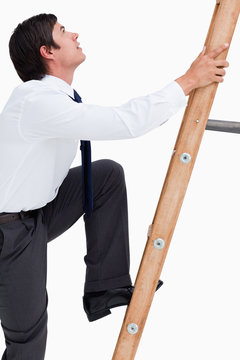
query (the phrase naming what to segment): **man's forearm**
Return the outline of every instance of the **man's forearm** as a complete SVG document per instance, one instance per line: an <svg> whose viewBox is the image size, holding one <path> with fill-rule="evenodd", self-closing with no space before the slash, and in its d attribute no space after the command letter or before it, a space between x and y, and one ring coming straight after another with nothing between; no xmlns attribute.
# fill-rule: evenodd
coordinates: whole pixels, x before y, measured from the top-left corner
<svg viewBox="0 0 240 360"><path fill-rule="evenodd" d="M186 96L194 89L196 85L195 86L195 81L191 79L188 75L184 75L174 80L182 87L182 88Z"/></svg>

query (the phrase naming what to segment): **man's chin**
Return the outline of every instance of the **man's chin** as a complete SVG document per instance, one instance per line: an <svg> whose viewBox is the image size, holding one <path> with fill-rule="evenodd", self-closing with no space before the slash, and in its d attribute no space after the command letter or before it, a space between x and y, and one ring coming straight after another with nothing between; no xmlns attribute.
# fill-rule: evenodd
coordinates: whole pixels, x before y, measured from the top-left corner
<svg viewBox="0 0 240 360"><path fill-rule="evenodd" d="M81 61L80 59L79 65L83 62L85 61L86 57L86 55L85 54L81 54L84 56L81 57Z"/></svg>
<svg viewBox="0 0 240 360"><path fill-rule="evenodd" d="M76 62L75 69L81 64L85 61L86 57L84 54L84 58L83 56L77 63Z"/></svg>

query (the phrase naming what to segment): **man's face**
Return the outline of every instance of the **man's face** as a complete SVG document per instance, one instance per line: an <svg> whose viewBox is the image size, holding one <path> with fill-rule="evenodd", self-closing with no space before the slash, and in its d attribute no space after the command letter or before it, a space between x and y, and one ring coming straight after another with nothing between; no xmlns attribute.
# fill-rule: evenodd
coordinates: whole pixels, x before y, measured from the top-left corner
<svg viewBox="0 0 240 360"><path fill-rule="evenodd" d="M57 22L55 23L53 30L53 38L56 43L60 46L60 49L56 49L52 48L51 50L54 54L56 63L61 67L75 69L79 65L85 60L86 56L82 51L80 47L77 46L81 43L77 42L78 34L66 31L64 26Z"/></svg>

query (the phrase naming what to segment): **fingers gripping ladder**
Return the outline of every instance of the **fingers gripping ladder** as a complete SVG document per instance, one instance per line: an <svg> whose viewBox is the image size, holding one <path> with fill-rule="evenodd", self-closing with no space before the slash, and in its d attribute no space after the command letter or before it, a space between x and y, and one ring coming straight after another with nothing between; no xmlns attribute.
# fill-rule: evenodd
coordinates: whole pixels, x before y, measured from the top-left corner
<svg viewBox="0 0 240 360"><path fill-rule="evenodd" d="M148 238L136 279L135 283L135 287L130 304L127 308L123 323L112 359L113 360L130 360L134 359L137 349L151 305L155 291L164 263L179 214L187 188L202 138L208 119L209 114L217 91L218 83L215 82L206 87L193 90L190 95L176 142L165 180L152 224L149 229ZM206 54L226 42L230 45L240 11L240 0L217 0L212 19L205 43L207 47ZM226 59L229 46L225 51L218 56L218 59Z"/></svg>

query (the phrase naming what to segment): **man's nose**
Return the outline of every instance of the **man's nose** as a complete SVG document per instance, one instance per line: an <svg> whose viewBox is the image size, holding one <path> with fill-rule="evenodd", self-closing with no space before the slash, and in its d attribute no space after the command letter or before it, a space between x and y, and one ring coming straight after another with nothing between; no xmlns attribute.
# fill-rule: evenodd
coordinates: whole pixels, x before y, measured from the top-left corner
<svg viewBox="0 0 240 360"><path fill-rule="evenodd" d="M73 33L73 39L76 40L79 36L79 34L77 33Z"/></svg>

